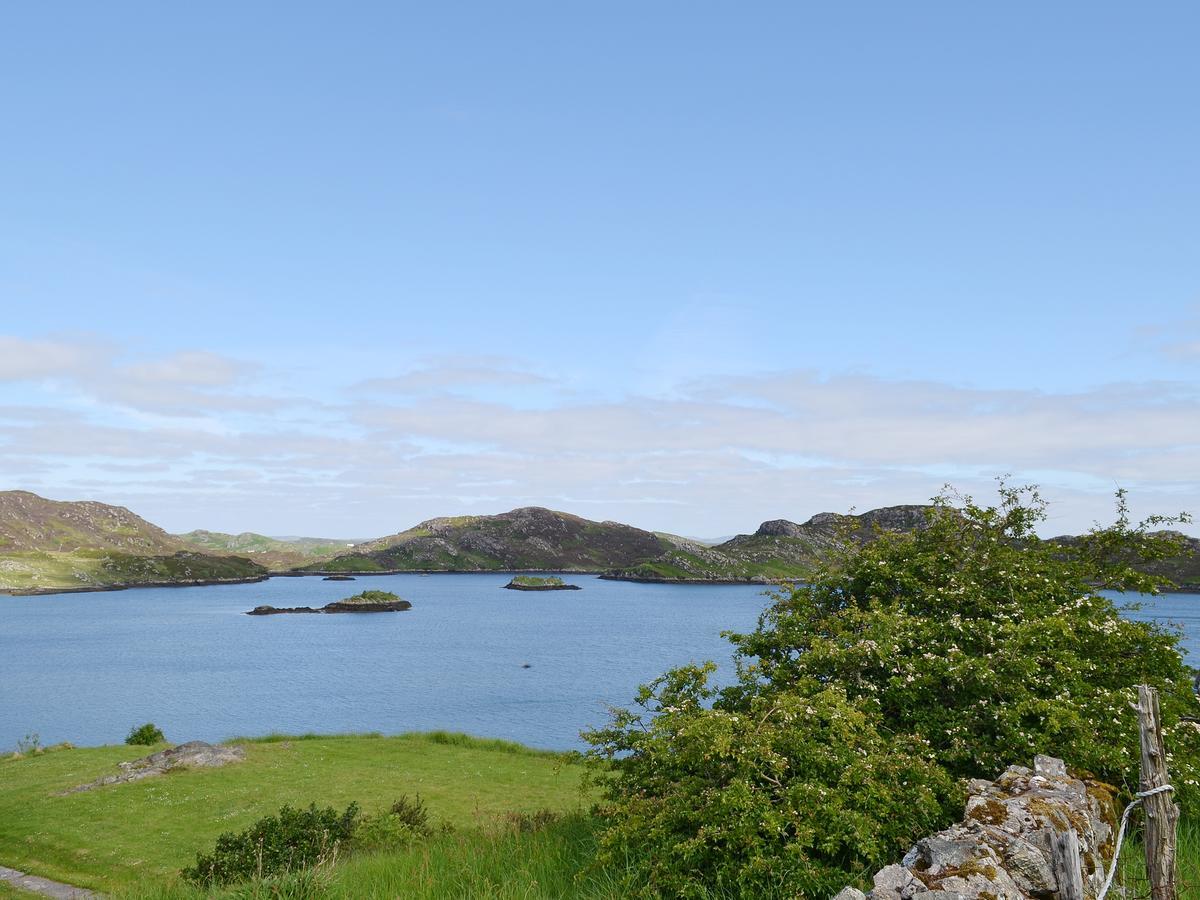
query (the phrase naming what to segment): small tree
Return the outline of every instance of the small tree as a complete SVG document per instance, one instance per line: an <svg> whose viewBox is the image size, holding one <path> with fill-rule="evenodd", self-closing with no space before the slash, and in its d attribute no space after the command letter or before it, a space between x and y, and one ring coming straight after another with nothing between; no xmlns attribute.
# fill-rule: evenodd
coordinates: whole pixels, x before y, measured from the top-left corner
<svg viewBox="0 0 1200 900"><path fill-rule="evenodd" d="M1200 741L1193 725L1180 719L1197 706L1174 631L1124 618L1099 588L1153 590L1161 584L1134 566L1179 551L1177 538L1150 529L1179 520L1157 517L1131 527L1121 493L1116 523L1069 544L1039 540L1032 529L1046 516L1035 489L1002 485L1000 506L983 508L968 498L935 497L925 528L905 533L879 533L867 544L848 542L807 585L780 591L753 633L730 635L738 660L737 680L720 691L707 686L708 667L677 669L639 692L639 712L617 711L610 727L587 734L605 791L608 826L600 841L603 858L628 863L634 879L660 892L696 897L719 887L735 894L769 896L784 884L806 896L830 895L852 878L896 858L913 840L962 814L955 779L991 776L1040 752L1063 757L1070 767L1130 788L1137 784L1136 684L1159 687L1176 785L1185 799L1200 777Z"/></svg>
<svg viewBox="0 0 1200 900"><path fill-rule="evenodd" d="M146 723L132 728L124 742L129 745L135 745L150 746L159 743L165 742L165 735L154 723Z"/></svg>

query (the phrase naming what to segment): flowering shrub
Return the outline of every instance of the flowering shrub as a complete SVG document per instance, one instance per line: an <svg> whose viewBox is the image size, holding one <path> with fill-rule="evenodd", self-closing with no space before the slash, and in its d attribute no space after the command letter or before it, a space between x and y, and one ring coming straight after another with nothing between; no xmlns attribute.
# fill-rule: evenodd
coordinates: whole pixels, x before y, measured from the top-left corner
<svg viewBox="0 0 1200 900"><path fill-rule="evenodd" d="M922 750L907 739L883 736L868 715L836 686L813 692L750 697L733 708L709 708L711 664L675 670L641 691L638 701L654 718L627 711L619 713L611 727L589 735L612 763L606 812L612 824L601 838L601 862L623 864L633 860L630 890L674 897L720 895L829 897L868 867L884 865L962 804L954 778L922 757Z"/></svg>
<svg viewBox="0 0 1200 900"><path fill-rule="evenodd" d="M1069 766L1129 789L1137 784L1139 746L1133 702L1139 682L1159 688L1173 779L1183 804L1200 802L1200 734L1183 716L1200 712L1173 631L1123 618L1097 587L1150 590L1158 584L1130 565L1179 552L1175 538L1149 529L1172 520L1157 518L1131 527L1118 494L1118 523L1071 544L1039 540L1033 531L1045 508L1034 490L1002 487L999 508L936 498L925 529L880 535L867 545L849 543L809 585L781 591L751 634L730 635L740 662L737 681L718 691L707 684L711 666L679 668L641 690L635 711L617 711L610 726L588 734L605 790L608 825L600 846L605 859L623 862L645 891L667 895L830 896L855 876L895 859L912 841L961 815L954 779L994 776L1009 764L1028 762L1036 752L1062 756Z"/></svg>

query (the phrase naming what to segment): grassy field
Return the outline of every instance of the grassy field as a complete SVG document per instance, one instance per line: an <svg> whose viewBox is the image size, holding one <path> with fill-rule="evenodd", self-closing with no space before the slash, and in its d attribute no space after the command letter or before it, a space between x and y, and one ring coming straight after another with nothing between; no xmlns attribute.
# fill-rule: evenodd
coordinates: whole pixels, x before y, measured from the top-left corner
<svg viewBox="0 0 1200 900"><path fill-rule="evenodd" d="M158 890L173 882L180 867L192 863L198 850L208 851L221 832L240 830L283 805L306 806L311 802L342 808L356 800L368 814L387 807L402 794L420 794L435 819L459 829L427 850L452 857L475 841L498 842L499 858L517 859L501 844L528 836L509 835L503 826L506 812L547 810L576 814L588 803L580 788L582 767L558 755L538 752L505 742L480 740L434 732L426 735L271 738L243 742L248 759L221 769L186 771L67 796L55 796L61 791L116 771L116 764L156 749L119 746L67 750L0 762L0 864L48 877L108 892ZM364 878L384 877L373 871L371 860L362 857L333 869L338 878L349 877L344 870L362 867ZM578 848L591 832L582 824L559 835L567 846ZM415 855L409 864L421 866Z"/></svg>
<svg viewBox="0 0 1200 900"><path fill-rule="evenodd" d="M125 900L198 900L203 897L320 900L405 897L420 900L491 898L498 900L614 900L624 895L616 872L592 869L597 826L585 811L591 800L581 788L582 767L568 757L531 750L506 742L433 732L413 735L278 736L234 741L247 750L247 761L220 769L187 771L68 796L55 796L66 789L116 771L116 763L159 749L121 746L63 750L0 762L0 864L94 889ZM455 828L397 850L345 855L313 871L209 894L179 881L177 873L222 832L239 830L283 805L304 806L311 802L342 808L356 800L368 814L385 808L402 795L420 794L435 820ZM1182 821L1179 836L1181 900L1200 900L1200 820ZM1122 853L1121 878L1132 899L1149 896L1136 833ZM544 810L560 814L544 827L526 831L512 814ZM0 884L0 900L33 896Z"/></svg>

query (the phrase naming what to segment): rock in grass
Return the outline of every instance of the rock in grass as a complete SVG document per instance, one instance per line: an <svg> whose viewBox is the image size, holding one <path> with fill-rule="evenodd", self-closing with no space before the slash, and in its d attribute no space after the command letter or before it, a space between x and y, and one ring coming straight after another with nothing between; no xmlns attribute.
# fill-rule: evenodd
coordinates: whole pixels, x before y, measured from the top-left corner
<svg viewBox="0 0 1200 900"><path fill-rule="evenodd" d="M63 795L82 792L109 785L126 783L163 774L169 771L186 768L205 768L218 767L243 760L246 752L240 747L214 745L201 741L190 741L132 761L117 763L122 773L107 776L65 791Z"/></svg>

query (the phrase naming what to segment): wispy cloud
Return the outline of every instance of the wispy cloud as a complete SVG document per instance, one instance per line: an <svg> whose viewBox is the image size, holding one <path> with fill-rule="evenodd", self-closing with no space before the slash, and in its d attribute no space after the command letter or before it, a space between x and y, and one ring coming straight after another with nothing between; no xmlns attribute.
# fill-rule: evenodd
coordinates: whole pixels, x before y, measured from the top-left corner
<svg viewBox="0 0 1200 900"><path fill-rule="evenodd" d="M178 529L202 526L369 535L398 529L435 514L496 511L533 502L685 533L723 533L754 528L761 519L927 499L946 480L979 492L1001 471L1042 481L1056 502L1052 531L1075 530L1106 514L1111 490L1120 482L1153 509L1200 508L1200 387L1179 381L1113 384L1073 393L972 389L935 382L789 371L682 383L663 396L627 396L622 402L587 402L554 378L516 360L436 360L408 372L352 382L340 403L274 395L263 388L273 373L250 363L202 351L141 359L83 342L0 340L0 346L15 351L5 371L23 384L0 395L0 466L9 485L123 503Z"/></svg>

